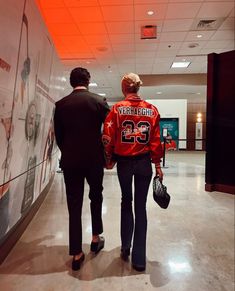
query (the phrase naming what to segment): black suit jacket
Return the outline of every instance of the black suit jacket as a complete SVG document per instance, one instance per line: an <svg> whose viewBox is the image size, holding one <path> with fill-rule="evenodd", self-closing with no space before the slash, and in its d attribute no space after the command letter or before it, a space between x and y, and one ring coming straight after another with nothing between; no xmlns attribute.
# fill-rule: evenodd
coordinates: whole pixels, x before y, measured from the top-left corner
<svg viewBox="0 0 235 291"><path fill-rule="evenodd" d="M96 94L92 93L85 89L80 89L72 91L74 92L55 103L54 125L56 141L61 153L60 168L76 168L85 165L90 165L98 163L104 163L104 158L103 147L101 137L101 128L109 109L107 102L103 98Z"/></svg>

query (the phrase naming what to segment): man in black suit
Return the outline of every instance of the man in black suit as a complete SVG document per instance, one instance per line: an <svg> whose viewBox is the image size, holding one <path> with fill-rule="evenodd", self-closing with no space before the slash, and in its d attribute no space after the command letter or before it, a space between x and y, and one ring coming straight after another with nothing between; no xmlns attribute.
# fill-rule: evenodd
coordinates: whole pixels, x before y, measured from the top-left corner
<svg viewBox="0 0 235 291"><path fill-rule="evenodd" d="M92 233L91 252L98 253L104 246L104 238L99 235L103 232L102 215L102 204L103 198L102 194L103 186L102 186L104 171L104 156L101 138L101 128L109 109L107 102L98 95L88 91L88 87L90 79L90 73L84 68L79 67L72 70L70 77L70 83L73 88L73 92L56 103L54 119L54 125L57 144L61 152L60 166L63 171L66 190L68 210L69 214L69 253L73 256L72 267L73 270L78 270L84 260L85 256L82 250L82 208L84 192L84 184L85 178L90 188L89 194L92 226Z"/></svg>

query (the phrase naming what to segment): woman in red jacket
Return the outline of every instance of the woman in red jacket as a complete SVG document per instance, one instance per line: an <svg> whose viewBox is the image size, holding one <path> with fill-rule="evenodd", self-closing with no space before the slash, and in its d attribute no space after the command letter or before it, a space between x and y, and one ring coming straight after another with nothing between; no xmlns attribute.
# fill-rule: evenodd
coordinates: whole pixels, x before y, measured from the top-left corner
<svg viewBox="0 0 235 291"><path fill-rule="evenodd" d="M122 194L121 207L121 258L126 261L130 254L131 243L132 245L132 265L135 270L140 271L144 271L146 266L146 241L147 225L146 204L148 191L152 176L152 167L151 162L155 164L156 173L162 180L163 176L160 164L163 153L160 138L160 131L159 124L160 116L156 107L145 101L137 94L142 83L138 75L130 73L123 77L122 82L122 89L125 99L115 104L106 119L104 125L103 140L106 156L106 168L111 169L117 160L117 172ZM133 197L132 188L133 177L134 179L134 207L135 219L133 215L132 204Z"/></svg>

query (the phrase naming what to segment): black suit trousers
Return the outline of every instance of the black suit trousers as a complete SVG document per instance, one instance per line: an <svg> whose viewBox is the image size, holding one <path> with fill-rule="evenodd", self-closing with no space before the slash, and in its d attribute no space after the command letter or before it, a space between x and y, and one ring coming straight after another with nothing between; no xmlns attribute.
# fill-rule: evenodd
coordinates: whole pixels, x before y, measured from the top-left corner
<svg viewBox="0 0 235 291"><path fill-rule="evenodd" d="M92 165L77 168L69 169L67 168L63 169L65 185L66 189L67 203L69 215L69 254L74 255L79 254L82 250L82 209L84 193L84 183L86 179L89 186L89 190L90 208L91 214L92 234L95 235L101 234L103 231L102 214L102 206L103 198L102 194L103 188L103 177L104 173L103 166L98 164L90 166Z"/></svg>

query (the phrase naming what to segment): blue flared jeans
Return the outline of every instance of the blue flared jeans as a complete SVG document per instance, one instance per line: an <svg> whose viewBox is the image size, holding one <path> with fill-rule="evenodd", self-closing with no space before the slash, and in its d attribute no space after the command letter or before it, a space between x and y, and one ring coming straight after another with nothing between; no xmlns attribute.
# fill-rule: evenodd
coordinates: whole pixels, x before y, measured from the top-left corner
<svg viewBox="0 0 235 291"><path fill-rule="evenodd" d="M117 157L117 172L122 194L121 203L121 248L124 249L132 248L132 264L142 266L146 266L146 246L147 224L146 204L148 191L152 176L152 169L150 155L148 154L131 157ZM133 198L134 200L134 214L133 211ZM134 181L134 189L133 186L133 179Z"/></svg>

